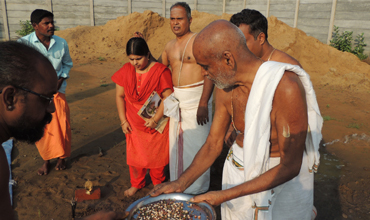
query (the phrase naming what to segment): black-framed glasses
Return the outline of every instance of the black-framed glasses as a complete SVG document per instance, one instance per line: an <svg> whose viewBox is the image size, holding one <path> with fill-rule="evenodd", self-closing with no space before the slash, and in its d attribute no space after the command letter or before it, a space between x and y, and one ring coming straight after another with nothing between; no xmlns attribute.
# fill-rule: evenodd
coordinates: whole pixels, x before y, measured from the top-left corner
<svg viewBox="0 0 370 220"><path fill-rule="evenodd" d="M51 97L48 97L44 95L42 95L31 90L27 89L23 87L17 86L13 86L17 88L33 94L38 96L42 98L47 100L50 105L53 101L54 97L55 96Z"/></svg>

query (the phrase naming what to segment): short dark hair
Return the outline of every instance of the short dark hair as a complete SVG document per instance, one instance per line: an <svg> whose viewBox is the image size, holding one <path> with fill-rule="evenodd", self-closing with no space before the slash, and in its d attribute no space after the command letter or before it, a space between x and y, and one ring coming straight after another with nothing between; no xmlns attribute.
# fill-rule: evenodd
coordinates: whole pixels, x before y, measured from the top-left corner
<svg viewBox="0 0 370 220"><path fill-rule="evenodd" d="M139 37L132 37L127 43L126 48L126 52L127 56L131 55L132 53L133 55L146 56L150 52L149 48L146 42L143 38Z"/></svg>
<svg viewBox="0 0 370 220"><path fill-rule="evenodd" d="M54 16L52 12L45 10L41 9L37 9L35 10L31 13L30 20L31 18L31 23L34 23L39 24L42 20L43 18L47 17L51 17L53 18Z"/></svg>
<svg viewBox="0 0 370 220"><path fill-rule="evenodd" d="M268 22L265 16L260 13L259 11L251 9L244 9L240 12L235 14L230 18L230 22L239 27L242 23L243 24L249 25L250 33L251 34L253 35L256 40L258 36L262 31L265 35L267 40L268 36L268 32L267 34L268 26Z"/></svg>
<svg viewBox="0 0 370 220"><path fill-rule="evenodd" d="M177 7L180 6L184 8L186 12L188 20L191 18L191 10L189 5L185 2L177 2L170 7L170 11L171 11L173 7Z"/></svg>
<svg viewBox="0 0 370 220"><path fill-rule="evenodd" d="M0 42L0 84L1 88L9 85L23 87L28 88L32 88L34 82L42 77L38 71L36 66L39 61L50 62L45 56L35 49L22 43L17 42L13 41L6 41L4 42Z"/></svg>

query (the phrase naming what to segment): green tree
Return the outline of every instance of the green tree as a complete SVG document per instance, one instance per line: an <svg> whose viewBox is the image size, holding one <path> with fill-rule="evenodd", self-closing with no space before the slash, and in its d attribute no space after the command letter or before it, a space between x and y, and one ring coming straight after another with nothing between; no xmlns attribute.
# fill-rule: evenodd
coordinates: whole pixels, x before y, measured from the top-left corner
<svg viewBox="0 0 370 220"><path fill-rule="evenodd" d="M358 34L355 40L354 46L355 46L353 50L352 48L352 44L353 36L352 38L353 31L345 31L341 33L339 33L339 27L335 26L334 25L334 30L332 34L332 38L330 41L330 46L331 46L341 51L345 52L349 52L355 54L360 60L364 60L369 56L362 53L364 52L364 48L366 45L364 42L364 33L360 34Z"/></svg>
<svg viewBox="0 0 370 220"><path fill-rule="evenodd" d="M24 21L20 21L20 23L21 29L19 30L15 31L18 35L22 37L27 35L33 32L34 30L30 21L28 20Z"/></svg>

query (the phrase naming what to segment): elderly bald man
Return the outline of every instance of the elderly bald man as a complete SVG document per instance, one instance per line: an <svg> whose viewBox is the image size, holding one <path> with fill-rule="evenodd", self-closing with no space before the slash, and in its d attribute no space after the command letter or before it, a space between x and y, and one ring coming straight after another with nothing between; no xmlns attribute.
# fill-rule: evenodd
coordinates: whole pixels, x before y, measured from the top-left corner
<svg viewBox="0 0 370 220"><path fill-rule="evenodd" d="M209 136L189 167L178 180L156 186L151 193L152 197L163 193L182 192L198 177L209 168L221 152L223 145L223 138L231 121L239 132L238 137L230 149L223 170L223 182L221 191L212 191L192 198L193 202L205 201L213 205L222 204L221 211L223 219L311 219L313 204L313 173L317 169L319 161L318 149L321 138L322 119L308 74L298 66L270 61L265 63L248 50L243 33L234 25L224 20L218 20L210 24L200 32L194 41L193 50L196 61L202 68L202 74L211 79L216 85L216 106L215 115Z"/></svg>

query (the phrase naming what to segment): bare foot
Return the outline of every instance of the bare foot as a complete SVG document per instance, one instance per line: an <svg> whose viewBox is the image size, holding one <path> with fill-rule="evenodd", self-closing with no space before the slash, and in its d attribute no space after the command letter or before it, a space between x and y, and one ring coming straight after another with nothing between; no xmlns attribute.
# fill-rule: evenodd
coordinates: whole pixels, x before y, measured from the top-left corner
<svg viewBox="0 0 370 220"><path fill-rule="evenodd" d="M50 167L50 161L44 161L44 163L40 169L39 169L37 173L41 176L42 175L47 175L49 171Z"/></svg>
<svg viewBox="0 0 370 220"><path fill-rule="evenodd" d="M64 159L58 158L57 164L56 165L55 170L65 170L66 168L66 164Z"/></svg>
<svg viewBox="0 0 370 220"><path fill-rule="evenodd" d="M126 190L125 190L124 194L126 197L130 197L134 195L139 189L134 187L132 187L130 188Z"/></svg>

